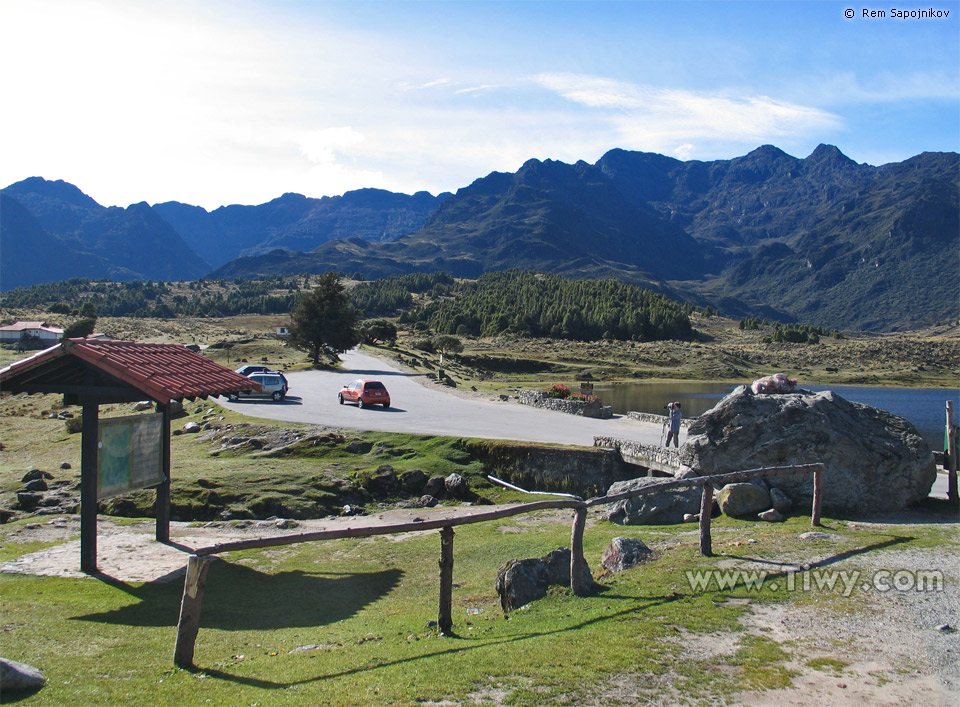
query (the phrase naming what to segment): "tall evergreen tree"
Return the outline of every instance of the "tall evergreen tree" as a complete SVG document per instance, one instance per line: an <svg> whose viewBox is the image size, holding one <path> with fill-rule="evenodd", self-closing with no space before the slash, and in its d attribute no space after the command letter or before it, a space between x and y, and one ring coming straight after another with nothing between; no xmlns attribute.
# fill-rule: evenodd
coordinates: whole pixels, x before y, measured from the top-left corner
<svg viewBox="0 0 960 707"><path fill-rule="evenodd" d="M291 316L292 322L290 341L293 345L309 353L314 364L319 364L321 353L335 361L340 359L337 355L360 343L357 312L349 303L344 287L335 272L329 272L319 277L313 290L300 296Z"/></svg>

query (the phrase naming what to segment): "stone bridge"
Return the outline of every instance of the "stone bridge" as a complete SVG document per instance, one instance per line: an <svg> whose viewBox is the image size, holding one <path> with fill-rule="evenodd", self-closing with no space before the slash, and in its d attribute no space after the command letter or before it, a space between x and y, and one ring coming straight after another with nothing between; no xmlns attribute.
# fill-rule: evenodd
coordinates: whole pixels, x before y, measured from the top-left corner
<svg viewBox="0 0 960 707"><path fill-rule="evenodd" d="M675 475L682 463L680 459L679 449L655 446L634 441L608 437L596 436L594 440L594 447L614 450L619 453L624 462L671 475Z"/></svg>

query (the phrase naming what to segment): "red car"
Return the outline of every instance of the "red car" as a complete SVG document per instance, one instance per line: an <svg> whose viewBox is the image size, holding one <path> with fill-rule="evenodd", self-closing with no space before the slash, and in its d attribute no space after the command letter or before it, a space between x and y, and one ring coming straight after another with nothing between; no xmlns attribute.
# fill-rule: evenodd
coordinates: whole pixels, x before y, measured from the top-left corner
<svg viewBox="0 0 960 707"><path fill-rule="evenodd" d="M339 402L342 406L346 402L356 402L361 409L369 405L380 404L385 408L389 408L391 403L389 394L383 383L378 380L370 379L358 379L341 389L338 395Z"/></svg>

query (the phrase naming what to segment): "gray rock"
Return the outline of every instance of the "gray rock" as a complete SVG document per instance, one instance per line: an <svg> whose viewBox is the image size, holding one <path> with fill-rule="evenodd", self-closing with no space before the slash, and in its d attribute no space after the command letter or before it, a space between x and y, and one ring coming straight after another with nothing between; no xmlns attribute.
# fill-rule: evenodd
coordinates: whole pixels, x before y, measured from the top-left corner
<svg viewBox="0 0 960 707"><path fill-rule="evenodd" d="M686 523L695 522L699 522L700 514L693 514L689 513L684 515L683 520Z"/></svg>
<svg viewBox="0 0 960 707"><path fill-rule="evenodd" d="M140 401L134 405L134 411L144 411L152 409L154 406L154 402L147 400L145 401Z"/></svg>
<svg viewBox="0 0 960 707"><path fill-rule="evenodd" d="M422 491L427 481L426 473L419 469L414 469L403 473L400 477L401 484L405 492L410 493L418 493Z"/></svg>
<svg viewBox="0 0 960 707"><path fill-rule="evenodd" d="M752 515L771 507L771 499L769 493L764 489L752 483L733 483L725 486L720 490L717 499L722 512L727 515L736 517Z"/></svg>
<svg viewBox="0 0 960 707"><path fill-rule="evenodd" d="M199 433L201 430L201 425L194 421L191 421L186 423L183 427L183 433Z"/></svg>
<svg viewBox="0 0 960 707"><path fill-rule="evenodd" d="M653 551L638 538L626 537L615 537L604 551L601 561L602 566L609 571L614 573L621 572L653 557Z"/></svg>
<svg viewBox="0 0 960 707"><path fill-rule="evenodd" d="M387 464L379 466L375 472L369 474L365 474L363 478L363 487L373 495L379 497L394 495L400 492L401 485L393 467Z"/></svg>
<svg viewBox="0 0 960 707"><path fill-rule="evenodd" d="M702 491L698 486L682 489L673 489L616 502L610 506L607 517L610 521L622 525L645 525L676 524L684 522L684 515L698 513L700 509ZM664 479L643 477L615 483L608 488L607 496L662 483Z"/></svg>
<svg viewBox="0 0 960 707"><path fill-rule="evenodd" d="M45 479L50 480L54 479L53 474L37 469L32 469L23 476L21 480L24 483Z"/></svg>
<svg viewBox="0 0 960 707"><path fill-rule="evenodd" d="M755 395L742 385L690 424L686 446L680 451L683 462L696 468L702 476L759 467L820 462L825 465L823 506L834 511L856 513L897 510L910 506L926 497L937 474L929 446L910 423L885 411L848 401L832 392L815 393L802 390L792 393ZM775 483L797 503L808 503L812 498L812 474L777 476Z"/></svg>
<svg viewBox="0 0 960 707"><path fill-rule="evenodd" d="M789 513L792 509L793 503L789 496L779 488L770 488L770 497L774 509L783 514Z"/></svg>
<svg viewBox="0 0 960 707"><path fill-rule="evenodd" d="M40 492L48 490L48 485L45 480L41 479L35 479L28 482L24 485L24 490L30 492Z"/></svg>
<svg viewBox="0 0 960 707"><path fill-rule="evenodd" d="M424 495L420 497L418 504L421 507L435 507L438 503L438 499L431 495Z"/></svg>
<svg viewBox="0 0 960 707"><path fill-rule="evenodd" d="M462 500L470 497L470 489L465 479L459 473L452 473L444 479L444 485L447 493L453 498Z"/></svg>
<svg viewBox="0 0 960 707"><path fill-rule="evenodd" d="M498 572L495 587L500 597L502 610L505 614L544 596L551 585L570 586L570 548L558 548L543 557L519 560L513 559L504 564ZM588 587L592 586L593 581L588 568L584 562L584 579Z"/></svg>
<svg viewBox="0 0 960 707"><path fill-rule="evenodd" d="M11 692L22 692L39 690L47 680L39 670L26 664L0 657L0 684L4 693Z"/></svg>
<svg viewBox="0 0 960 707"><path fill-rule="evenodd" d="M784 515L775 509L772 508L758 514L759 519L769 522L782 522L786 519Z"/></svg>
<svg viewBox="0 0 960 707"><path fill-rule="evenodd" d="M68 462L64 462L60 464L60 469L64 470L68 470L72 468L72 465Z"/></svg>
<svg viewBox="0 0 960 707"><path fill-rule="evenodd" d="M803 540L837 540L838 536L829 533L817 531L809 531L798 536Z"/></svg>
<svg viewBox="0 0 960 707"><path fill-rule="evenodd" d="M444 496L446 491L445 480L443 476L435 476L428 479L423 489L423 494L432 496L436 498L440 498Z"/></svg>
<svg viewBox="0 0 960 707"><path fill-rule="evenodd" d="M20 509L30 511L36 508L40 503L43 497L42 494L38 493L23 491L17 492L17 499Z"/></svg>

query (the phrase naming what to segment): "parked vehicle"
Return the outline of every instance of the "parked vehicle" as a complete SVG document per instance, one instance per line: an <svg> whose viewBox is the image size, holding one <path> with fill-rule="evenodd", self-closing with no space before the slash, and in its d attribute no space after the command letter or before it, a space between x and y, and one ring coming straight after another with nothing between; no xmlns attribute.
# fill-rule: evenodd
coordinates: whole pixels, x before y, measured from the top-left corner
<svg viewBox="0 0 960 707"><path fill-rule="evenodd" d="M253 373L261 373L270 371L269 367L265 365L255 365L251 364L242 366L234 371L237 373L244 376L249 376Z"/></svg>
<svg viewBox="0 0 960 707"><path fill-rule="evenodd" d="M287 380L283 374L276 371L268 371L248 374L248 378L262 385L260 391L253 390L233 392L228 394L228 399L232 401L238 400L241 396L246 397L268 397L278 402L283 400L289 390L289 385Z"/></svg>
<svg viewBox="0 0 960 707"><path fill-rule="evenodd" d="M355 402L361 408L369 405L380 404L385 408L390 408L391 400L388 392L382 381L371 379L357 379L341 389L338 395L338 400L341 405L347 402Z"/></svg>

